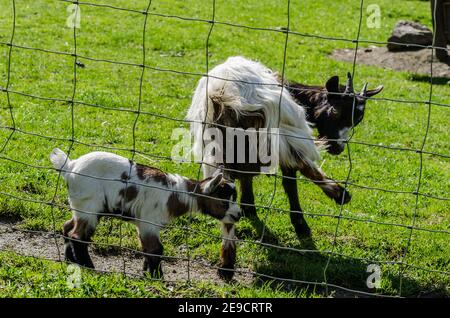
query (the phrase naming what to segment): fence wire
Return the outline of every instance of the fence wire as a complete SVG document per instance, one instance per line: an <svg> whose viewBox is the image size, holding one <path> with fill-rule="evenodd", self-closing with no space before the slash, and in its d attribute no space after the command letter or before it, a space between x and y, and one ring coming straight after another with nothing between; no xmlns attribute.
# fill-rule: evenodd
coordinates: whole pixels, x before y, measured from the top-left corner
<svg viewBox="0 0 450 318"><path fill-rule="evenodd" d="M8 157L4 153L16 134L69 143L66 151L69 156L75 145L118 151L126 151L130 153L129 160L134 161L137 154L160 160L172 161L172 157L158 155L141 151L136 147L136 128L141 116L149 116L161 120L167 120L185 123L192 121L142 110L143 83L146 70L196 77L214 78L229 81L234 81L209 75L211 35L216 27L224 26L266 32L281 33L285 35L281 76L281 83L284 83L289 37L315 38L324 41L340 41L355 44L355 51L352 66L352 78L356 73L358 48L361 43L367 44L386 45L390 43L398 45L429 50L433 53L435 49L450 50L435 46L434 38L432 45L423 45L374 41L360 38L363 16L364 0L359 1L359 20L355 39L328 36L298 32L290 29L291 9L291 0L286 0L286 26L282 28L274 28L258 27L216 20L217 5L215 0L210 1L210 19L205 19L151 12L152 0L149 0L145 10L136 10L112 5L68 0L53 0L57 2L64 2L76 5L76 10L84 6L96 7L101 9L132 13L143 16L141 52L141 64L88 56L79 54L77 48L77 28L73 26L73 51L59 51L16 44L15 39L17 21L16 0L11 0L11 15L12 19L11 36L8 42L0 41L0 45L8 48L6 85L0 89L6 96L6 106L0 106L8 110L12 125L1 125L0 129L9 132L7 137L0 149L0 160L39 170L58 173L55 189L51 199L47 201L18 196L1 190L0 195L18 201L34 203L51 207L52 232L27 230L6 222L0 222L12 231L36 235L49 236L53 239L57 253L55 260L62 264L59 241L64 237L56 227L55 209L70 209L69 205L58 203L58 192L63 171L52 167L36 165ZM261 278L290 283L312 285L324 288L328 296L329 288L355 294L382 297L401 297L403 280L407 268L412 268L449 277L450 272L408 264L406 258L411 245L413 231L419 231L449 235L450 231L424 228L416 225L416 220L420 196L447 202L450 198L433 195L422 190L424 155L448 159L450 154L440 153L424 150L429 133L432 106L447 108L450 104L433 102L433 59L431 57L429 97L426 101L389 98L369 97L369 100L427 106L426 130L419 149L377 144L353 139L354 133L353 127L347 140L340 140L346 143L349 166L346 179L337 181L344 184L346 189L350 186L366 190L414 196L415 201L412 219L409 225L375 220L346 215L341 201L338 214L332 214L303 211L298 213L310 216L321 217L336 221L331 250L301 249L264 242L268 213L275 211L282 213L292 212L273 206L278 179L287 178L277 173L273 175L273 190L267 205L253 205L257 208L265 211L261 239L251 240L239 238L229 239L241 244L252 244L257 248L268 248L299 253L303 255L317 253L328 257L323 272L323 281L314 281L291 279L269 275L246 269L235 269L236 273L247 274ZM147 65L146 54L147 23L150 17L197 22L209 25L205 43L205 73L189 72ZM381 188L354 183L350 179L353 167L351 149L353 145L359 145L390 150L411 152L419 155L418 179L416 189L412 191ZM31 51L73 57L73 85L70 99L41 96L17 90L11 88L11 73L14 50ZM95 104L76 99L78 78L77 69L80 60L106 63L140 69L138 105L136 109ZM371 259L353 256L337 251L337 242L342 219L361 223L403 228L409 231L406 248L400 261ZM399 295L386 295L349 288L329 282L328 270L333 257L341 257L368 263L395 265L399 266ZM85 142L76 138L75 116L77 106L134 114L132 130L132 149ZM71 125L69 138L23 130L17 126L10 95L16 95L37 100L66 103L70 105ZM196 263L217 270L217 266L206 264L192 257L189 239L191 235L203 235L212 239L222 239L222 237L192 227L192 217L189 213L187 225L164 225L124 215L124 194L121 204L121 218L125 220L148 223L158 227L183 230L185 234L186 256L163 256L164 260L187 262L187 281L191 280L191 266ZM122 251L142 255L153 255L123 245L122 221L119 226L119 244L95 242L84 242L89 244L116 248ZM191 191L174 190L129 180L131 168L125 181L125 190L131 184L166 191L174 191L187 194L208 197ZM143 279L153 279L127 271L125 253L121 253L123 262L121 273ZM75 211L117 219L117 214L100 213L76 210ZM111 182L124 181L121 179L108 179L72 172L85 177ZM227 127L219 124L207 122L207 113L201 124L219 127ZM313 182L303 177L290 178L303 183ZM207 164L202 162L198 166L197 179L201 178L201 164ZM278 127L280 124L281 93L280 93ZM267 83L244 83L255 85L275 85ZM353 94L353 113L357 96ZM281 92L288 87L280 83ZM98 272L111 272L103 270L94 269ZM294 138L302 138L297 136L285 135ZM345 93L334 93L341 96Z"/></svg>

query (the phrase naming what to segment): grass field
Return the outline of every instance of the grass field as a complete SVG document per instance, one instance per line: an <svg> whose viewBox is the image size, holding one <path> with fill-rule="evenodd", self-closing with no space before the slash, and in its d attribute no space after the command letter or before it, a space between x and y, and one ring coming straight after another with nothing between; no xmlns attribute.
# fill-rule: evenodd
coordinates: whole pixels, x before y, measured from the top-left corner
<svg viewBox="0 0 450 318"><path fill-rule="evenodd" d="M298 249L313 248L315 253L303 253L256 244L260 230L246 218L237 225L238 247L238 268L270 276L315 282L327 282L347 288L389 295L402 296L448 296L450 260L449 235L450 217L448 201L437 198L449 198L449 158L424 153L419 192L427 195L412 195L419 183L421 158L419 153L353 143L350 147L351 168L349 189L354 197L342 210L310 182L299 179L300 201L305 212L318 215L306 215L313 233L313 245L298 240L289 221L288 204L279 180L273 202L277 210L258 209L259 218L266 219L266 231L272 234L271 244ZM61 183L55 196L57 173L50 169L49 154L54 147L68 150L73 128L75 139L71 156L75 158L88 152L109 147L128 149L133 147L133 125L137 115L141 67L93 60L87 58L142 64L142 33L145 15L138 13L81 5L81 28L76 30L78 60L84 67L78 65L75 98L73 127L70 101L74 87L73 56L12 47L9 103L5 91L0 92L0 167L0 221L8 220L21 229L60 232L63 222L71 217L69 210L29 201L41 201L67 205L65 186ZM157 117L161 115L183 120L200 75L189 75L182 72L202 74L207 70L205 48L211 23L149 14L145 39L146 67L143 80L141 110L135 131L137 151L136 161L196 179L199 165L176 163L167 159L176 140L171 140L172 129L189 126L183 122ZM0 296L89 296L111 296L286 297L323 296L323 288L305 284L279 284L257 279L250 283L216 284L211 282L169 283L84 271L82 288L69 290L65 285L65 265L0 251ZM377 97L417 101L424 103L405 103L382 100L369 100L364 120L355 130L353 141L391 147L420 149L426 133L430 84L406 73L357 64L355 71L355 86L359 90L367 80L372 88L382 83L386 89ZM74 48L73 31L65 26L69 3L55 0L16 1L15 45L72 53ZM281 72L286 34L215 23L208 41L209 68L235 54L258 60ZM310 84L322 84L333 75L345 76L352 64L334 61L327 56L336 48L355 48L352 42L289 34L285 72L286 78ZM360 0L326 1L291 1L290 29L296 32L355 40L357 36ZM189 257L215 265L219 263L220 235L218 223L211 218L197 215L180 219L161 234L166 256ZM218 21L255 27L276 29L287 25L287 1L259 1L217 0L214 18ZM425 1L364 1L365 7L373 2L381 7L382 21L380 29L367 28L364 13L360 39L385 42L398 19L414 20L431 27L429 3ZM449 107L431 105L430 124L424 151L448 156L450 149L448 134L450 118ZM208 20L212 19L212 1L152 1L150 13ZM139 247L135 230L131 225L105 219L96 231L94 242L118 244L135 249ZM0 0L0 87L7 86L9 45L13 22L12 0ZM345 180L350 168L348 152L336 157L323 153L322 169L337 180ZM266 206L272 201L274 177L256 178L256 204ZM366 288L367 265L379 262L381 269L381 287L376 290ZM433 85L432 102L450 105L450 86ZM148 1L91 1L130 9L145 10ZM96 245L92 248L98 253L118 253L114 249ZM182 227L187 225L194 230L187 236ZM113 151L130 158L131 151ZM407 193L385 192L376 189L394 190ZM9 138L13 124L18 130ZM411 229L404 226L415 226L409 244ZM327 254L333 248L338 255ZM157 70L175 70L181 73Z"/></svg>

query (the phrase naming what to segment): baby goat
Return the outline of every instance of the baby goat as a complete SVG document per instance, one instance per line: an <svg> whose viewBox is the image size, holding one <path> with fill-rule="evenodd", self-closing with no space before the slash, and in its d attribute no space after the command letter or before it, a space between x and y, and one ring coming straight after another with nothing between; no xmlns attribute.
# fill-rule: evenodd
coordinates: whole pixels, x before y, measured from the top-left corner
<svg viewBox="0 0 450 318"><path fill-rule="evenodd" d="M373 91L367 91L367 84L356 98L355 112L352 111L354 98L346 95L354 94L351 75L344 90L339 84L339 80L337 76L331 78L325 87L310 87L299 84L282 83L287 87L282 87L279 76L260 63L238 56L231 57L225 62L213 68L209 73L209 78L201 77L195 92L186 118L191 121L191 131L194 136L193 154L196 158L202 160L204 176L210 176L215 168L222 162L233 178L239 179L241 186L241 197L242 209L247 216L256 214L253 191L253 176L259 174L261 163L237 162L231 158L218 158L217 153L226 154L225 147L236 147L234 137L224 140L222 149L218 152L210 147L204 153L204 143L206 139L204 134L205 122L207 127L216 127L226 136L226 127L241 128L245 130L252 128L279 128L279 150L278 156L283 176L283 186L290 202L290 217L298 236L310 236L310 230L301 212L297 191L296 174L297 169L316 184L331 198L340 204L350 202L350 195L343 187L327 177L315 163L320 157L318 150L313 139L309 121L315 123L319 131L319 135L328 145L329 152L335 154L340 153L343 149L341 140L349 129L361 121L364 110L365 98L381 91L382 86ZM249 151L246 146L246 160ZM343 96L334 93L348 94Z"/></svg>
<svg viewBox="0 0 450 318"><path fill-rule="evenodd" d="M234 240L234 223L240 219L240 209L236 202L237 195L234 184L224 179L222 173L217 173L213 176L201 181L196 181L174 174L165 173L158 169L134 163L123 157L108 152L92 152L72 161L61 149L54 149L50 156L51 161L56 169L60 171L68 187L70 207L73 213L72 219L64 223L63 232L65 239L65 259L86 267L95 268L88 252L88 244L102 215L116 215L134 224L137 228L145 259L144 264L144 271L148 271L155 277L163 276L160 265L163 247L160 241L160 230L173 219L184 214L196 211L212 216L222 222L223 241L222 248L222 263L218 274L225 279L232 279L236 250Z"/></svg>

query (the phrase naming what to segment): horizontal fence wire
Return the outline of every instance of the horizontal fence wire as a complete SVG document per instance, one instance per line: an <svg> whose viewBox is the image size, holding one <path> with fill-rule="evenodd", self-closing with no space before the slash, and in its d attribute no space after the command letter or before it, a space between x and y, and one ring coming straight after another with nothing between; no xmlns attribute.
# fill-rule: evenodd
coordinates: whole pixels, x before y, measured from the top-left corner
<svg viewBox="0 0 450 318"><path fill-rule="evenodd" d="M149 0L145 10L138 10L106 4L64 0L54 1L74 4L77 8L85 6L139 14L143 16L142 39L142 59L141 64L82 55L77 53L77 29L73 26L73 50L70 52L34 47L16 43L15 34L17 23L16 0L11 0L12 22L11 36L8 42L0 41L0 46L6 46L8 50L7 59L7 78L5 87L0 86L0 92L6 94L7 105L1 108L8 109L12 125L1 125L0 129L10 133L0 149L0 160L22 165L31 168L59 172L53 197L49 200L44 200L18 196L1 190L0 195L14 200L51 206L52 232L27 230L11 224L0 221L0 225L7 227L11 230L35 235L50 236L54 243L58 255L54 260L62 264L60 248L61 240L68 239L57 230L54 208L71 210L87 214L102 216L113 219L119 216L113 213L99 213L74 209L65 204L57 203L58 191L62 173L68 172L51 167L35 165L3 155L15 134L20 134L48 140L55 140L69 143L68 155L76 145L119 151L131 152L130 160L134 162L136 154L162 160L173 161L172 157L142 152L136 148L136 129L140 116L150 116L163 120L169 120L188 124L193 122L208 126L227 128L227 126L205 121L193 121L142 110L142 95L144 74L146 70L196 77L214 78L226 81L235 81L230 79L209 75L209 49L211 35L215 27L224 26L266 32L275 32L285 34L283 65L281 75L281 89L297 89L284 83L287 49L290 36L316 39L320 41L338 41L352 43L356 46L352 67L355 75L358 48L361 43L380 45L394 44L411 48L428 49L432 52L437 49L449 51L449 49L433 45L424 45L374 41L360 38L364 1L360 0L358 31L355 39L335 37L298 32L290 29L290 0L287 0L287 27L279 28L258 27L216 20L216 0L211 1L211 19L205 19L166 14L149 11L153 1ZM363 141L353 140L353 129L348 140L334 139L346 143L350 167L345 180L340 180L346 188L350 186L366 190L382 191L387 193L411 195L415 197L415 205L410 225L400 224L350 216L341 203L338 214L333 214L299 211L295 213L318 217L325 217L337 220L333 238L332 248L328 250L303 249L264 242L264 234L268 212L273 211L292 214L292 211L276 208L273 204L278 179L291 178L274 173L274 187L268 205L253 205L267 212L263 224L263 234L260 240L253 240L238 238L226 238L240 244L251 244L260 247L283 250L305 254L318 254L327 256L323 282L283 278L260 273L246 269L234 269L236 273L277 281L323 287L328 295L329 290L339 290L357 295L363 295L379 297L402 297L402 282L406 268L414 268L422 271L449 276L450 272L427 268L406 263L406 257L411 244L413 231L421 231L449 235L450 231L424 228L416 225L416 218L420 196L445 201L450 199L421 191L423 179L424 155L448 159L450 154L439 153L425 150L431 119L432 106L447 108L450 104L440 103L432 101L433 91L433 62L431 58L430 67L430 91L428 100L410 100L391 98L370 97L369 100L427 106L428 110L426 131L420 149L378 144ZM152 66L147 63L145 53L147 19L155 17L205 23L210 25L205 43L205 55L206 65L205 72L189 72ZM351 181L351 173L353 165L351 158L351 149L353 145L375 147L393 151L404 151L418 154L420 163L417 187L412 192L357 184ZM137 107L113 107L76 100L77 84L77 68L80 60L85 60L140 68L139 95ZM15 50L32 51L65 56L73 58L73 86L70 98L59 98L42 96L12 89L11 80L12 57ZM401 261L396 261L362 258L336 251L341 220L403 228L409 231L407 246ZM400 285L398 295L386 295L358 290L331 283L327 273L332 257L342 257L367 263L398 265ZM114 112L126 112L135 115L132 130L132 148L124 148L86 142L77 138L75 122L76 114L75 105L96 108ZM70 138L47 135L21 129L15 118L11 95L70 105L71 119ZM123 198L120 218L129 221L146 223L163 228L184 230L187 248L187 257L171 256L162 256L165 261L181 261L187 263L187 281L191 280L190 274L191 266L196 263L216 270L220 267L201 262L192 256L189 241L190 235L203 235L213 239L222 240L223 236L192 228L192 215L188 216L188 226L164 225L125 215ZM155 255L124 246L123 239L122 223L119 225L119 244L79 241L87 244L118 248L121 251L147 256ZM123 182L126 190L130 184L169 192L168 188L128 180L103 178L72 172L68 173L109 182ZM121 252L123 264L120 273L140 279L144 276L126 271L126 255ZM175 190L170 191L211 199L218 199L190 191ZM296 181L308 183L313 181L303 177L294 177ZM270 83L260 83L237 81L250 85L275 85ZM223 168L231 172L252 173L248 171L242 171ZM200 180L200 164L209 165L200 161L197 176ZM297 135L279 134L294 138L302 138ZM96 269L97 272L109 273L113 272ZM333 93L337 95L349 95L348 93ZM317 90L312 87L301 90ZM349 94L355 101L355 95ZM281 94L279 106L281 108ZM145 279L158 279L145 277Z"/></svg>

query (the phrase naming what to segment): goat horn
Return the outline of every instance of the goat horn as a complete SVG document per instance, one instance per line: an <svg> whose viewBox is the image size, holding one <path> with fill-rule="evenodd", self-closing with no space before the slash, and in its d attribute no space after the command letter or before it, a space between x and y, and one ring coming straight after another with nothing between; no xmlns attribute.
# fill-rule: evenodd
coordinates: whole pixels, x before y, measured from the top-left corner
<svg viewBox="0 0 450 318"><path fill-rule="evenodd" d="M344 93L350 94L348 93L354 93L353 85L353 81L352 76L350 72L348 72L347 77L347 81Z"/></svg>
<svg viewBox="0 0 450 318"><path fill-rule="evenodd" d="M365 97L366 97L367 93L367 91L368 83L366 82L363 87L362 92L361 90L360 96Z"/></svg>

